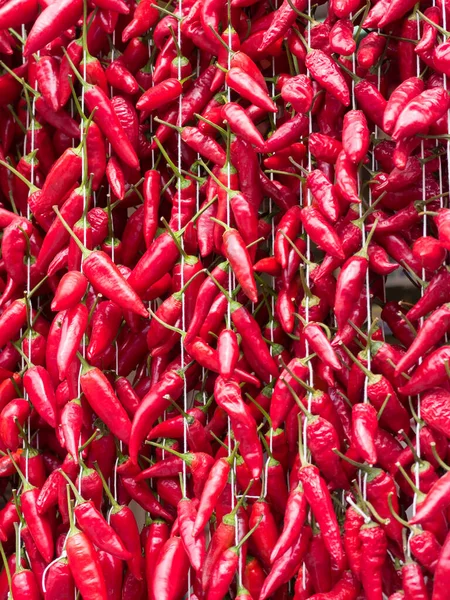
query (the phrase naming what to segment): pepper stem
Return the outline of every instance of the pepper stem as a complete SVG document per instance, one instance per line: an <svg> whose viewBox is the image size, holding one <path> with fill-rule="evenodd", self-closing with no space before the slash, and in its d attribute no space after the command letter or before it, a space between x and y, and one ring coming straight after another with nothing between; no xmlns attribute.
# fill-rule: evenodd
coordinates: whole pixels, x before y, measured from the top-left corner
<svg viewBox="0 0 450 600"><path fill-rule="evenodd" d="M294 380L302 386L305 390L311 394L314 394L315 390L296 375L294 374L290 368L286 365L284 361L282 361L282 365L283 367ZM287 383L285 379L284 381L286 383Z"/></svg>
<svg viewBox="0 0 450 600"><path fill-rule="evenodd" d="M69 486L69 487L74 494L76 500L78 504L81 504L85 502L85 501L79 493L76 487L67 475L62 469L59 469L60 473L64 478Z"/></svg>
<svg viewBox="0 0 450 600"><path fill-rule="evenodd" d="M365 502L370 512L377 522L382 525L386 525L389 523L389 519L386 519L382 518L376 510L374 506L369 501L365 500Z"/></svg>
<svg viewBox="0 0 450 600"><path fill-rule="evenodd" d="M310 412L309 412L301 401L299 397L288 381L286 379L282 379L282 380L286 386L293 397L296 403L307 418L311 417L312 416Z"/></svg>
<svg viewBox="0 0 450 600"><path fill-rule="evenodd" d="M258 434L260 438L264 448L271 461L275 460L272 452L270 449L269 445L266 440L264 434L260 431L258 431Z"/></svg>
<svg viewBox="0 0 450 600"><path fill-rule="evenodd" d="M244 543L248 540L258 527L263 518L262 515L258 520L258 521L255 525L240 541L234 548L234 551L237 553Z"/></svg>
<svg viewBox="0 0 450 600"><path fill-rule="evenodd" d="M392 500L393 492L390 492L387 497L389 509L391 514L392 514L392 517L402 525L408 528L408 529L412 529L411 525L405 520L400 517L395 510L393 506Z"/></svg>
<svg viewBox="0 0 450 600"><path fill-rule="evenodd" d="M4 161L0 160L0 165L6 168L10 171L24 183L29 189L31 193L33 193L40 190L39 189L27 179L19 172L13 167L11 165Z"/></svg>
<svg viewBox="0 0 450 600"><path fill-rule="evenodd" d="M100 432L99 428L98 430L97 428L92 435L79 447L79 454L81 454L97 437Z"/></svg>
<svg viewBox="0 0 450 600"><path fill-rule="evenodd" d="M268 422L271 429L272 429L272 422L270 416L264 408L248 393L245 393L245 395L258 409L267 421Z"/></svg>
<svg viewBox="0 0 450 600"><path fill-rule="evenodd" d="M436 445L435 441L430 444L433 455L436 460L441 468L442 468L446 471L450 471L450 467L443 461L437 452Z"/></svg>
<svg viewBox="0 0 450 600"><path fill-rule="evenodd" d="M356 357L349 349L345 344L341 343L341 346L354 363L359 367L366 376L370 379L374 376L373 375Z"/></svg>
<svg viewBox="0 0 450 600"><path fill-rule="evenodd" d="M227 137L227 131L215 123L208 119L197 113L193 115L198 119L206 123L215 129L219 132L220 132L223 137Z"/></svg>
<svg viewBox="0 0 450 600"><path fill-rule="evenodd" d="M366 239L365 243L363 247L360 251L356 253L356 256L364 257L367 261L368 259L368 250L369 246L374 234L379 221L378 217L373 224L372 223L371 229Z"/></svg>
<svg viewBox="0 0 450 600"><path fill-rule="evenodd" d="M173 172L177 179L183 179L182 175L177 167L170 158L157 137L154 137L154 140L160 151L163 156Z"/></svg>
<svg viewBox="0 0 450 600"><path fill-rule="evenodd" d="M355 83L357 83L361 81L361 78L351 71L340 62L339 62L338 66L346 73L350 76Z"/></svg>
<svg viewBox="0 0 450 600"><path fill-rule="evenodd" d="M185 334L187 333L180 329L165 322L156 315L151 308L148 308L149 312L152 317L153 318L160 324L164 327L170 330L179 334L184 338Z"/></svg>
<svg viewBox="0 0 450 600"><path fill-rule="evenodd" d="M404 438L404 440L411 452L416 463L421 461L411 441L404 430L400 429L399 431L400 435Z"/></svg>
<svg viewBox="0 0 450 600"><path fill-rule="evenodd" d="M86 248L70 228L68 224L62 216L57 206L55 204L52 208L68 233L75 242L79 249L82 253L84 259L86 259L92 252Z"/></svg>
<svg viewBox="0 0 450 600"><path fill-rule="evenodd" d="M209 271L207 271L208 276L209 276L218 288L225 296L227 298L228 302L232 302L233 301L227 290L225 290L225 289Z"/></svg>
<svg viewBox="0 0 450 600"><path fill-rule="evenodd" d="M239 442L236 442L234 447L230 455L226 459L230 466L231 468L233 465L235 460L238 453L239 445L240 445Z"/></svg>
<svg viewBox="0 0 450 600"><path fill-rule="evenodd" d="M19 354L25 361L28 369L32 368L34 366L27 355L25 354L20 346L17 342L12 342L13 347L14 347ZM18 424L17 422L16 425Z"/></svg>
<svg viewBox="0 0 450 600"><path fill-rule="evenodd" d="M97 460L94 464L94 467L98 474L102 482L103 488L112 506L113 510L117 511L120 507L118 503L112 494L108 486L101 470L99 467Z"/></svg>
<svg viewBox="0 0 450 600"><path fill-rule="evenodd" d="M377 414L377 420L380 420L381 417L391 397L391 394L388 394L382 404Z"/></svg>
<svg viewBox="0 0 450 600"><path fill-rule="evenodd" d="M1 555L5 570L7 578L8 584L9 589L11 589L11 573L6 555L3 546L3 545L0 541L0 555ZM20 562L20 557L19 560Z"/></svg>
<svg viewBox="0 0 450 600"><path fill-rule="evenodd" d="M412 490L416 495L420 495L421 491L417 488L415 484L409 476L403 467L398 461L395 465L399 470L407 482L410 486Z"/></svg>
<svg viewBox="0 0 450 600"><path fill-rule="evenodd" d="M169 452L175 456L186 462L187 465L190 465L189 459L188 457L190 453L180 453L177 451L171 448L158 443L157 442L147 441L148 444Z"/></svg>
<svg viewBox="0 0 450 600"><path fill-rule="evenodd" d="M343 460L344 460L353 466L361 470L368 472L370 471L370 467L362 463L353 460L343 454L339 449L333 447L332 451L337 455Z"/></svg>
<svg viewBox="0 0 450 600"><path fill-rule="evenodd" d="M293 30L300 39L304 45L308 53L310 53L312 50L310 46L308 44L306 40L299 30L295 28L293 28ZM289 5L293 8L294 12L297 10L293 5L291 1L292 0L288 0Z"/></svg>
<svg viewBox="0 0 450 600"><path fill-rule="evenodd" d="M75 66L73 62L67 52L65 48L62 48L64 54L67 59L72 70L79 82L83 87L87 87L88 85L81 76L78 70Z"/></svg>
<svg viewBox="0 0 450 600"><path fill-rule="evenodd" d="M254 484L254 480L251 480L236 504L233 510L229 514L233 517L235 516L243 504L247 495Z"/></svg>
<svg viewBox="0 0 450 600"><path fill-rule="evenodd" d="M424 425L424 424L423 420L419 417L413 405L411 396L409 396L408 399L408 401L411 413L415 422L420 425Z"/></svg>
<svg viewBox="0 0 450 600"><path fill-rule="evenodd" d="M206 171L212 178L218 186L222 188L231 197L233 197L238 193L233 190L232 190L223 184L209 168L204 162L205 161L199 159L198 164L203 167Z"/></svg>
<svg viewBox="0 0 450 600"><path fill-rule="evenodd" d="M10 450L8 448L7 453L11 460L18 474L22 484L23 484L24 491L27 491L33 489L34 485L33 487L26 479L20 468L16 462Z"/></svg>

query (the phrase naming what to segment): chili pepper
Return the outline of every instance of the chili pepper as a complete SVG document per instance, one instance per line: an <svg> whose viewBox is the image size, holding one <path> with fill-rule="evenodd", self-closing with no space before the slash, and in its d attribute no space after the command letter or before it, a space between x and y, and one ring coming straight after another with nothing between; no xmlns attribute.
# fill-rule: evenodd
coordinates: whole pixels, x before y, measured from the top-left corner
<svg viewBox="0 0 450 600"><path fill-rule="evenodd" d="M270 559L271 563L282 557L287 550L292 547L298 537L301 533L306 514L306 502L304 493L300 483L296 488L291 490L287 503L285 513L285 518L283 530L271 554Z"/></svg>
<svg viewBox="0 0 450 600"><path fill-rule="evenodd" d="M175 536L169 538L162 547L154 569L152 582L150 582L152 598L163 598L166 600L174 600L184 593L189 567L189 560L180 537Z"/></svg>
<svg viewBox="0 0 450 600"><path fill-rule="evenodd" d="M72 598L75 592L74 581L66 558L62 558L56 562L49 568L45 582L46 592L45 591L46 597L50 600L55 600L59 598L63 600L68 600Z"/></svg>
<svg viewBox="0 0 450 600"><path fill-rule="evenodd" d="M230 125L231 130L237 135L241 136L246 141L260 149L264 146L264 139L258 130L242 108L238 104L230 102L222 106L221 111L221 115Z"/></svg>
<svg viewBox="0 0 450 600"><path fill-rule="evenodd" d="M300 225L300 216L301 210L299 206L294 206L287 211L278 225L275 236L274 245L274 253L276 259L283 269L287 267L289 251L290 249L289 240L293 240L298 236Z"/></svg>
<svg viewBox="0 0 450 600"><path fill-rule="evenodd" d="M339 54L346 56L352 55L356 48L356 44L353 38L353 25L350 19L345 18L341 18L334 24L330 31L329 38L331 50Z"/></svg>
<svg viewBox="0 0 450 600"><path fill-rule="evenodd" d="M444 346L425 356L423 361L414 371L411 377L399 390L402 394L409 395L415 395L424 391L431 387L438 386L445 382L448 376L446 372L445 365L446 361L450 358L449 350L448 346Z"/></svg>
<svg viewBox="0 0 450 600"><path fill-rule="evenodd" d="M74 580L77 587L85 598L93 600L95 598L107 599L107 595L105 582L96 550L86 535L73 526L69 533L66 544L66 549L69 566Z"/></svg>
<svg viewBox="0 0 450 600"><path fill-rule="evenodd" d="M31 22L37 15L38 3L34 0L29 0L23 3L15 1L10 2L4 6L2 6L0 13L0 25L3 29L14 28L20 25Z"/></svg>
<svg viewBox="0 0 450 600"><path fill-rule="evenodd" d="M400 115L408 104L424 90L424 84L422 79L415 77L413 77L402 82L394 91L391 95L388 101L383 119L383 128L388 134L392 133Z"/></svg>
<svg viewBox="0 0 450 600"><path fill-rule="evenodd" d="M435 310L424 323L424 324L419 330L416 337L405 355L398 364L395 371L397 375L411 367L420 357L438 341L442 338L442 334L448 329L447 320L448 307L446 303L442 307Z"/></svg>
<svg viewBox="0 0 450 600"><path fill-rule="evenodd" d="M309 141L308 145L310 151L317 160L321 160L333 164L335 163L342 149L342 145L341 142L329 136L319 133L312 133L309 137Z"/></svg>
<svg viewBox="0 0 450 600"><path fill-rule="evenodd" d="M26 57L41 49L55 38L61 33L76 23L82 13L82 1L65 0L61 3L58 3L58 6L50 5L37 17L27 38L23 52Z"/></svg>
<svg viewBox="0 0 450 600"><path fill-rule="evenodd" d="M299 478L303 486L306 499L324 535L324 542L338 570L342 569L345 563L345 559L339 533L336 517L332 508L331 499L329 492L324 481L320 476L318 468L313 465L306 465L301 467L299 474Z"/></svg>
<svg viewBox="0 0 450 600"><path fill-rule="evenodd" d="M87 352L87 356L89 360L102 354L114 340L116 333L122 319L122 312L116 304L110 301L104 301L99 304L93 316L92 323L92 329Z"/></svg>
<svg viewBox="0 0 450 600"><path fill-rule="evenodd" d="M418 133L422 133L447 110L448 102L448 96L443 88L434 88L425 91L414 97L406 106L400 114L397 120L395 128L392 134L393 139L397 140L406 137L410 137Z"/></svg>
<svg viewBox="0 0 450 600"><path fill-rule="evenodd" d="M308 51L305 61L305 65L309 70L313 78L326 90L342 104L347 107L350 103L350 97L348 87L344 77L334 62L323 50L317 49Z"/></svg>
<svg viewBox="0 0 450 600"><path fill-rule="evenodd" d="M285 102L289 102L294 109L295 110L300 113L306 113L311 107L313 99L313 89L310 80L304 75L298 75L291 78L284 83L283 84L281 90L281 96Z"/></svg>
<svg viewBox="0 0 450 600"><path fill-rule="evenodd" d="M306 6L304 0L297 0L291 4L286 1L278 8L269 27L265 32L260 46L258 50L262 52L268 48L272 44L279 39L283 37L294 23L297 17L296 10L303 11Z"/></svg>
<svg viewBox="0 0 450 600"><path fill-rule="evenodd" d="M52 302L51 308L55 312L72 308L75 305L80 302L86 291L88 283L86 278L82 273L76 272L69 272L64 275L59 284Z"/></svg>
<svg viewBox="0 0 450 600"><path fill-rule="evenodd" d="M78 246L82 252L84 260L83 265L84 273L97 292L114 298L114 302L123 308L131 310L143 316L147 316L147 311L128 281L127 282L109 256L105 253L97 250L92 252L86 249L81 243L77 242ZM62 220L65 228L67 224ZM73 240L77 239L73 236Z"/></svg>
<svg viewBox="0 0 450 600"><path fill-rule="evenodd" d="M436 40L438 31L433 25L426 21L423 24L423 31L420 40L414 49L417 54L419 54L425 51L430 50L433 48ZM441 18L441 12L438 8L433 6L428 8L424 11L424 15L434 23L440 26Z"/></svg>
<svg viewBox="0 0 450 600"><path fill-rule="evenodd" d="M358 194L357 173L354 164L351 163L344 150L338 155L335 166L335 171L337 179L336 186L341 198L350 204L355 203L360 203L360 199Z"/></svg>
<svg viewBox="0 0 450 600"><path fill-rule="evenodd" d="M371 464L377 463L377 452L375 444L375 438L378 427L377 416L375 409L369 404L355 404L352 410L352 442L356 447L361 458Z"/></svg>
<svg viewBox="0 0 450 600"><path fill-rule="evenodd" d="M271 152L275 152L285 148L291 144L297 141L299 137L304 133L307 127L307 117L302 114L297 114L291 119L282 124L265 143L264 150L266 153Z"/></svg>
<svg viewBox="0 0 450 600"><path fill-rule="evenodd" d="M343 149L347 158L352 162L357 164L363 160L367 153L369 146L369 132L366 119L362 111L348 111L344 117L342 136Z"/></svg>
<svg viewBox="0 0 450 600"><path fill-rule="evenodd" d="M404 346L409 347L412 343L414 339L414 334L407 322L400 317L403 313L398 304L394 302L387 302L383 308L381 315L382 319L387 323L389 327L393 332L395 336Z"/></svg>
<svg viewBox="0 0 450 600"><path fill-rule="evenodd" d="M137 482L134 476L121 476L121 482L128 495L144 510L148 511L154 518L161 518L173 523L173 515L163 508L156 498L153 492L143 483Z"/></svg>
<svg viewBox="0 0 450 600"><path fill-rule="evenodd" d="M335 305L334 308L338 327L342 328L350 316L350 312L360 295L362 289L369 264L367 249L377 225L376 221L362 249L344 263L337 280Z"/></svg>
<svg viewBox="0 0 450 600"><path fill-rule="evenodd" d="M334 187L326 176L318 169L314 169L307 177L306 181L309 189L317 202L318 208L325 218L334 223L338 220L340 210L339 201L335 192Z"/></svg>
<svg viewBox="0 0 450 600"><path fill-rule="evenodd" d="M314 589L320 593L324 593L329 592L332 586L331 575L331 565L330 556L324 544L323 537L319 531L315 531L313 534L308 551L308 554L305 558L305 565L308 570L308 574L312 582Z"/></svg>
<svg viewBox="0 0 450 600"><path fill-rule="evenodd" d="M262 452L256 429L256 424L252 416L248 407L243 402L239 386L232 381L225 382L220 376L216 381L214 391L214 395L218 405L226 411L232 422L236 440L240 445L240 451L254 478L259 478L262 468Z"/></svg>
<svg viewBox="0 0 450 600"><path fill-rule="evenodd" d="M29 531L38 550L47 563L52 560L54 551L54 545L50 522L47 516L39 514L37 510L37 501L39 494L39 489L31 485L25 478L19 468L15 465L23 486L20 497L21 505L21 509Z"/></svg>
<svg viewBox="0 0 450 600"><path fill-rule="evenodd" d="M269 112L276 112L277 110L275 105L264 89L244 71L239 67L233 67L226 73L226 81L229 86L243 97L251 102L256 106L261 108Z"/></svg>
<svg viewBox="0 0 450 600"><path fill-rule="evenodd" d="M302 560L307 551L311 535L311 529L308 527L304 527L297 542L278 559L274 563L272 568L264 584L263 588L259 597L263 599L269 597L278 588L284 583L287 583L298 570Z"/></svg>
<svg viewBox="0 0 450 600"><path fill-rule="evenodd" d="M145 33L156 23L158 16L158 11L149 0L142 0L135 9L132 20L123 31L122 36L122 41L126 42L133 37L137 37Z"/></svg>
<svg viewBox="0 0 450 600"><path fill-rule="evenodd" d="M310 206L302 209L300 216L300 218L307 233L320 247L328 253L337 258L343 258L345 257L340 240L333 229L325 220L316 208Z"/></svg>
<svg viewBox="0 0 450 600"><path fill-rule="evenodd" d="M374 599L378 598L382 599L382 587L381 568L385 560L387 549L387 542L385 534L383 530L378 524L372 522L361 526L359 533L359 537L361 544L361 548L364 558L361 562L361 579L364 590L367 596Z"/></svg>

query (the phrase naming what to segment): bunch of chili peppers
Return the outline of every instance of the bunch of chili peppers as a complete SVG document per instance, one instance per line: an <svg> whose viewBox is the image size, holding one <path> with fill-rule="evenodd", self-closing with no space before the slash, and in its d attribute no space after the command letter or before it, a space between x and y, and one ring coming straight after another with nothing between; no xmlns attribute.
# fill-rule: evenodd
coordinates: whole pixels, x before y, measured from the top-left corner
<svg viewBox="0 0 450 600"><path fill-rule="evenodd" d="M0 489L0 600L183 600L288 600L445 600L450 576L450 283L449 132L450 8L449 0L334 0L314 4L309 0L4 0L0 5ZM408 303L393 292L393 280L409 283Z"/></svg>

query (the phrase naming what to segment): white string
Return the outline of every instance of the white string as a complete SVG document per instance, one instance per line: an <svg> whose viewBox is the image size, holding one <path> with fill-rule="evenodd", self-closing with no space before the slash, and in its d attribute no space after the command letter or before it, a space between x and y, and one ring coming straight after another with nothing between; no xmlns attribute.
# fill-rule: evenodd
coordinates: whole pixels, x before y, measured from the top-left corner
<svg viewBox="0 0 450 600"><path fill-rule="evenodd" d="M306 255L307 261L305 266L306 282L307 289L310 288L310 272L311 250L311 241L310 236L306 233ZM304 419L302 436L303 440L303 459L307 461L307 419ZM308 374L309 372L308 384L312 389L314 386L314 376L312 362L311 359L308 363ZM310 314L310 299L308 294L305 298L305 321L308 325ZM308 144L307 157L308 164L307 169L311 173L312 165L312 157ZM307 407L309 412L311 412L312 404L312 394L308 390L307 395ZM310 110L308 117L308 137L312 132L312 115ZM307 30L307 38L308 46L311 47L311 25L309 22ZM307 206L310 206L312 202L310 190L306 189L306 198ZM305 355L308 356L310 352L309 347L309 343L305 339ZM302 185L300 188L300 203L302 206L303 195ZM311 15L311 0L308 0L308 15ZM308 68L306 76L310 77L310 73Z"/></svg>
<svg viewBox="0 0 450 600"><path fill-rule="evenodd" d="M421 457L420 430L421 430L420 417L421 409L420 394L417 397L417 413L419 417L419 420L416 425L415 439L416 443L416 451L419 461L414 461L414 472L415 484L418 489L420 489L420 466L419 462ZM425 164L422 162L422 201L426 200ZM426 236L427 232L427 218L425 214L423 217L422 227L423 235ZM413 498L413 503L412 508L413 514L415 514L417 505L417 495L415 491ZM417 38L420 39L420 18L418 14L416 15L417 29ZM418 55L416 55L416 61L417 77L420 77L420 59ZM424 142L422 139L421 144L421 158L424 159ZM426 275L425 268L422 268L421 276L425 281ZM420 357L417 364L421 365L423 359ZM422 297L424 293L424 289L421 287L420 292ZM423 316L420 320L420 327L423 323Z"/></svg>
<svg viewBox="0 0 450 600"><path fill-rule="evenodd" d="M182 150L181 146L182 142L181 134L177 130L177 165L180 172L182 168ZM182 293L181 304L181 329L185 332L186 326L185 295ZM185 415L188 410L188 395L186 378L183 379L183 408ZM187 441L188 423L185 416L183 419L184 428L183 433L183 450L186 454L188 450L188 439ZM184 288L184 271L185 263L184 252L181 253L180 276L180 288ZM182 226L182 219L181 221L182 210L181 187L178 191L178 201L179 205L178 216L178 229L180 230ZM185 461L183 461L182 470L183 496L186 496L187 470ZM178 125L181 126L183 99L183 94L181 94L178 103ZM180 342L180 352L182 369L185 365L185 356L183 340L181 337ZM179 19L177 21L177 42L180 49L182 45L181 27ZM178 80L182 80L181 65L181 61L177 60ZM187 593L189 593L191 586L191 569L189 569L188 576ZM182 235L179 239L182 250L184 251L184 240ZM179 11L182 15L182 0L179 0Z"/></svg>

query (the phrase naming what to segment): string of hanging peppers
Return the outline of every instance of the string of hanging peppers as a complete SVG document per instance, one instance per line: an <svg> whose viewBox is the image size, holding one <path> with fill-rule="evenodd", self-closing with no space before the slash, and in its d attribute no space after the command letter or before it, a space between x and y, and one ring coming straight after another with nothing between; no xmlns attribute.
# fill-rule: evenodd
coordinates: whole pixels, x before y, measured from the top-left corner
<svg viewBox="0 0 450 600"><path fill-rule="evenodd" d="M450 250L449 7L448 0L332 0L315 4L310 0L4 0L0 5L0 430L0 555L0 599L167 600L308 600L445 600L450 576L450 346L450 277L446 252Z"/></svg>

